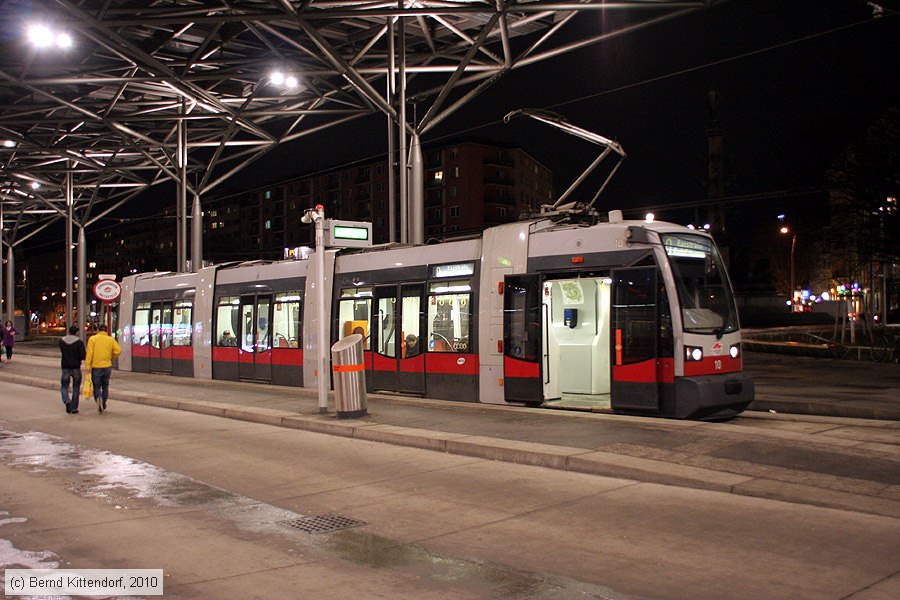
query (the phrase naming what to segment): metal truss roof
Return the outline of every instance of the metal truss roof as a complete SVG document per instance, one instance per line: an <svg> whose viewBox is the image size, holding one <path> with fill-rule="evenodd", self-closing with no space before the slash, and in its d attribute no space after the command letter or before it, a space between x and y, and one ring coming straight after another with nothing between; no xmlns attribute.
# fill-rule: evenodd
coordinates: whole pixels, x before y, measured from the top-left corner
<svg viewBox="0 0 900 600"><path fill-rule="evenodd" d="M119 0L0 0L0 183L5 245L19 244L71 210L74 221L84 227L162 182L182 182L188 193L204 195L281 144L380 111L399 123L401 102L397 82L403 76L406 98L416 98L421 116L406 129L423 135L503 76L521 67L707 6L712 2L622 1L402 0L398 2L290 0L149 1ZM70 34L74 42L69 49L37 48L27 42L26 29L34 21ZM613 28L573 35L570 27L580 15L602 11L615 15ZM269 75L275 67L296 75L299 84L291 88L275 85Z"/></svg>

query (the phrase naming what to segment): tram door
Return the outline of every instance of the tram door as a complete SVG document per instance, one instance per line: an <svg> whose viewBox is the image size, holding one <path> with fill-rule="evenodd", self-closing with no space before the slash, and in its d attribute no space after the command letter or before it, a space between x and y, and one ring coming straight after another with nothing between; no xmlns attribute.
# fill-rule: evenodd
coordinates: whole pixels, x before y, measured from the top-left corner
<svg viewBox="0 0 900 600"><path fill-rule="evenodd" d="M523 402L529 404L539 404L543 401L544 349L543 335L544 325L544 310L541 296L542 286L541 276L534 274L506 275L504 283L503 336L504 391L506 402Z"/></svg>
<svg viewBox="0 0 900 600"><path fill-rule="evenodd" d="M424 284L417 283L386 286L380 286L375 289L376 310L373 317L372 346L374 351L373 364L373 386L375 390L385 390L420 395L425 393L424 347L422 337Z"/></svg>
<svg viewBox="0 0 900 600"><path fill-rule="evenodd" d="M659 332L657 318L657 268L652 267L617 270L613 272L612 311L612 343L611 356L612 364L611 405L613 409L624 409L657 412L659 408L658 371L657 366Z"/></svg>
<svg viewBox="0 0 900 600"><path fill-rule="evenodd" d="M271 294L241 295L240 315L239 378L244 379L270 381L272 377L272 332L271 328L273 303Z"/></svg>
<svg viewBox="0 0 900 600"><path fill-rule="evenodd" d="M150 372L172 373L173 368L173 361L172 338L173 327L172 323L173 317L173 302L169 301L151 302L151 309L149 330L150 338Z"/></svg>

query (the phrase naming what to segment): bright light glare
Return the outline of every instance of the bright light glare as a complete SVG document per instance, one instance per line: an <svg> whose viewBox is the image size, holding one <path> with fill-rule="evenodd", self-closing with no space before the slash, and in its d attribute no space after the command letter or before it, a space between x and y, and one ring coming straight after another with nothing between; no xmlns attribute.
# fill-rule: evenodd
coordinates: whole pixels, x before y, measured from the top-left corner
<svg viewBox="0 0 900 600"><path fill-rule="evenodd" d="M277 70L270 75L270 79L273 84L278 85L282 85L285 80L285 75Z"/></svg>
<svg viewBox="0 0 900 600"><path fill-rule="evenodd" d="M54 38L53 34L47 26L43 25L33 25L28 28L27 32L28 38L32 44L40 48L45 48L51 46L53 43Z"/></svg>
<svg viewBox="0 0 900 600"><path fill-rule="evenodd" d="M56 35L56 46L63 49L67 49L72 47L73 43L72 37L66 33L60 33Z"/></svg>
<svg viewBox="0 0 900 600"><path fill-rule="evenodd" d="M654 213L650 212L648 212L645 217L645 221L648 223L652 223L654 221L655 217Z"/></svg>
<svg viewBox="0 0 900 600"><path fill-rule="evenodd" d="M12 140L4 140L3 145L4 147L8 148L12 148L16 146L16 142Z"/></svg>
<svg viewBox="0 0 900 600"><path fill-rule="evenodd" d="M285 78L285 85L289 88L294 88L298 86L299 84L297 77L292 75Z"/></svg>
<svg viewBox="0 0 900 600"><path fill-rule="evenodd" d="M729 348L729 353L732 358L737 358L739 353L739 351L738 346L731 346L730 350Z"/></svg>
<svg viewBox="0 0 900 600"><path fill-rule="evenodd" d="M30 187L34 190L36 190L40 188L41 187L39 182L33 181L30 183Z"/></svg>
<svg viewBox="0 0 900 600"><path fill-rule="evenodd" d="M781 227L779 231L780 231L781 234L786 234L790 231L788 227Z"/></svg>
<svg viewBox="0 0 900 600"><path fill-rule="evenodd" d="M691 351L691 357L694 361L698 361L702 359L702 349L698 348L693 348Z"/></svg>

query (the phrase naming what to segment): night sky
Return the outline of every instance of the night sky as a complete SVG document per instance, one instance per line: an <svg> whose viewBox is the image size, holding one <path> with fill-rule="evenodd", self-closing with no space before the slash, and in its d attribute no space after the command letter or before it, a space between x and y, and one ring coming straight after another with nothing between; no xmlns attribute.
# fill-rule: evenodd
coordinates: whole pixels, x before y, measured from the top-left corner
<svg viewBox="0 0 900 600"><path fill-rule="evenodd" d="M834 157L900 98L900 17L890 11L900 4L896 0L880 3L888 10L883 17L873 18L873 7L863 0L736 0L512 72L423 139L426 144L465 137L515 143L554 171L556 188L561 193L599 153L599 148L523 117L502 125L503 114L525 107L553 110L577 125L618 141L629 155L600 203L600 210L652 206L706 198L707 95L710 89L719 93L719 120L725 135L727 197L784 191L789 196L778 210L797 211L811 199L794 191L824 186L824 174ZM254 167L254 181L259 185L261 175L275 181L285 178L285 165L291 165L299 175L384 153L385 141L371 131L383 131L385 117L377 116L358 124L331 129L303 144L281 149ZM581 15L580 28L595 31L604 26L602 14ZM617 10L610 18L628 18Z"/></svg>
<svg viewBox="0 0 900 600"><path fill-rule="evenodd" d="M865 0L733 0L531 66L515 70L423 138L423 144L445 144L465 138L516 144L552 170L557 193L562 193L599 153L600 148L523 117L503 125L504 114L523 107L552 110L579 126L620 142L628 156L596 208L602 213L617 207L639 217L640 208L701 200L706 197L708 92L715 89L719 97L719 121L725 137L726 197L780 193L781 200L750 200L732 206L730 218L752 223L785 211L793 221L826 216L824 193L811 195L797 190L823 189L827 167L846 145L855 140L890 107L900 102L900 0L878 2L886 9L883 17L873 19L873 7ZM330 129L276 149L216 190L210 196L250 189L363 160L380 158L386 151L386 118L379 114ZM612 28L605 19L628 19L629 11L610 11L609 15L591 11L578 16L579 38ZM174 210L175 186L162 185L149 194L166 209ZM661 219L687 223L692 214L661 210ZM124 215L145 210L154 202L133 202L120 212ZM600 183L597 177L588 181L580 198L590 198Z"/></svg>

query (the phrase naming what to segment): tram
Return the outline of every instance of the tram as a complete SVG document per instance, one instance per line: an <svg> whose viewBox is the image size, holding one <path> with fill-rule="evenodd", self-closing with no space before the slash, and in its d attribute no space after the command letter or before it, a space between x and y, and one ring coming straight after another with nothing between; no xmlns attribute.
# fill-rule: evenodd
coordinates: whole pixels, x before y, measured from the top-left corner
<svg viewBox="0 0 900 600"><path fill-rule="evenodd" d="M741 334L732 292L720 254L709 234L666 222L624 221L619 211L612 211L607 222L562 224L546 217L486 229L478 238L415 246L390 245L365 249L325 250L326 314L317 314L314 290L317 260L233 263L209 266L193 274L145 273L124 277L119 308L120 369L188 377L317 388L318 352L325 351L326 368L330 373L330 348L317 348L318 327L326 326L331 344L351 333L363 333L367 391L492 404L575 408L689 419L728 419L740 413L754 398L753 382L742 370Z"/></svg>

